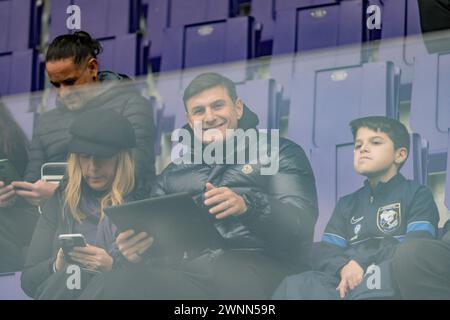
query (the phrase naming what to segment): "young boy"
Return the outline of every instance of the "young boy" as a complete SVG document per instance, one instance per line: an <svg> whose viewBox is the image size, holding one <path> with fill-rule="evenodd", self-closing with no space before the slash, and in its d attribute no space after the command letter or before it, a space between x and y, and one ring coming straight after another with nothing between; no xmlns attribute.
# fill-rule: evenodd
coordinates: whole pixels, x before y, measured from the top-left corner
<svg viewBox="0 0 450 320"><path fill-rule="evenodd" d="M431 192L425 187L405 178L398 172L407 159L410 139L407 129L398 121L384 117L373 116L354 120L350 124L354 139L354 167L357 173L367 177L363 187L355 192L340 199L327 226L318 250L318 260L315 264L315 270L286 278L273 295L273 299L366 299L398 297L395 281L391 276L391 261L397 247L401 242L414 238L435 238L439 216Z"/></svg>

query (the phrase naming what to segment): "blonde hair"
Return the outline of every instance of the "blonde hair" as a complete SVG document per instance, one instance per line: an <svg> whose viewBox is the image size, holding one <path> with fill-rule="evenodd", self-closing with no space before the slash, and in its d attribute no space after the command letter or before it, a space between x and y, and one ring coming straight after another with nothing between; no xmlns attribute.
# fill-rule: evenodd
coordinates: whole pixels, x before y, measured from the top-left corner
<svg viewBox="0 0 450 320"><path fill-rule="evenodd" d="M101 199L101 214L100 219L104 219L104 208L110 206L121 204L123 203L123 197L132 191L135 185L135 165L131 151L126 150L118 153L117 158L117 162L115 176L111 186L111 190ZM79 209L79 205L81 198L82 174L80 162L80 155L74 153L69 156L67 168L68 183L67 184L64 191L64 207L68 208L74 219L80 222L87 216Z"/></svg>

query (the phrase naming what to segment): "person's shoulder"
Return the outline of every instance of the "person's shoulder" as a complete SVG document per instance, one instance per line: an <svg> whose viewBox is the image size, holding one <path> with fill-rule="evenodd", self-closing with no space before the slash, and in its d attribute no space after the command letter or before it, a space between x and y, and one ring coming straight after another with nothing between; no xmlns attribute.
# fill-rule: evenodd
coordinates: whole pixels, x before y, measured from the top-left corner
<svg viewBox="0 0 450 320"><path fill-rule="evenodd" d="M365 186L362 186L353 192L343 196L339 198L338 203L338 205L345 208L346 207L351 207L353 203L359 199L364 196L365 192Z"/></svg>
<svg viewBox="0 0 450 320"><path fill-rule="evenodd" d="M279 150L280 158L291 158L295 160L306 160L309 158L308 157L303 147L289 139L288 138L280 137L279 140Z"/></svg>
<svg viewBox="0 0 450 320"><path fill-rule="evenodd" d="M428 187L421 184L416 181L409 179L405 177L400 173L398 173L396 177L392 178L397 180L392 190L390 187L391 192L395 193L414 196L417 192L431 192Z"/></svg>
<svg viewBox="0 0 450 320"><path fill-rule="evenodd" d="M72 118L73 114L70 112L63 112L60 108L57 108L41 113L36 117L35 130L38 134L47 134L55 130L63 128L67 128L67 123L68 119Z"/></svg>

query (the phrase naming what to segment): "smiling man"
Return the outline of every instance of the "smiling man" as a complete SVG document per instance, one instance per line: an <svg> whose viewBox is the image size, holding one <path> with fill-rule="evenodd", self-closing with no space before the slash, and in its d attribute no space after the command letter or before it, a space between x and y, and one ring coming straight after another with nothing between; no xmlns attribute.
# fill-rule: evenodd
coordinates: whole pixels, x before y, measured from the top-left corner
<svg viewBox="0 0 450 320"><path fill-rule="evenodd" d="M184 192L190 193L210 216L209 220L224 239L222 247L209 249L203 252L187 252L184 258L176 264L155 264L151 247L142 255L129 254L140 244L136 237L130 236L132 232L125 232L118 236L117 246L134 266L131 270L102 275L96 292L87 293L83 298L177 299L267 299L284 276L308 268L308 258L313 237L314 226L317 216L317 201L314 176L307 158L301 147L286 139L279 139L279 171L273 175L261 175L261 169L266 165L249 157L246 164L171 163L159 177L151 192L154 197ZM234 83L220 74L206 73L195 78L184 91L184 100L188 124L184 127L192 133L192 139L201 140L201 149L206 148L213 143L226 143L231 137L226 134L230 129L255 130L259 119L237 96ZM247 153L249 144L233 149L234 156L241 152ZM200 122L203 128L194 135L195 122ZM147 264L139 265L141 258L147 260ZM187 150L194 156L196 149Z"/></svg>

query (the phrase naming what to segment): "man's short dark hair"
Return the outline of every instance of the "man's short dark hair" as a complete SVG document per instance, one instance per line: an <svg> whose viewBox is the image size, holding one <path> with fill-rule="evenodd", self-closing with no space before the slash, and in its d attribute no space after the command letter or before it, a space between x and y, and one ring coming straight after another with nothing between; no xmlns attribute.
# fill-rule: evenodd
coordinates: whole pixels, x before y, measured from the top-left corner
<svg viewBox="0 0 450 320"><path fill-rule="evenodd" d="M90 58L96 58L102 51L102 47L99 41L91 37L89 33L82 31L77 31L72 34L67 34L56 37L52 42L49 47L46 54L46 62L73 58L75 64L79 65L87 59Z"/></svg>
<svg viewBox="0 0 450 320"><path fill-rule="evenodd" d="M410 136L407 129L400 121L382 116L371 116L367 117L356 119L350 122L350 126L353 134L353 138L355 141L357 132L362 127L370 129L374 131L379 131L387 134L392 141L394 145L395 150L402 148L406 148L409 155L410 143Z"/></svg>
<svg viewBox="0 0 450 320"><path fill-rule="evenodd" d="M196 95L208 89L218 86L222 86L227 90L228 94L231 99L233 103L236 102L237 98L236 88L234 82L227 78L219 74L215 73L205 73L200 75L193 79L187 87L184 92L183 99L185 107L187 107L187 100Z"/></svg>

